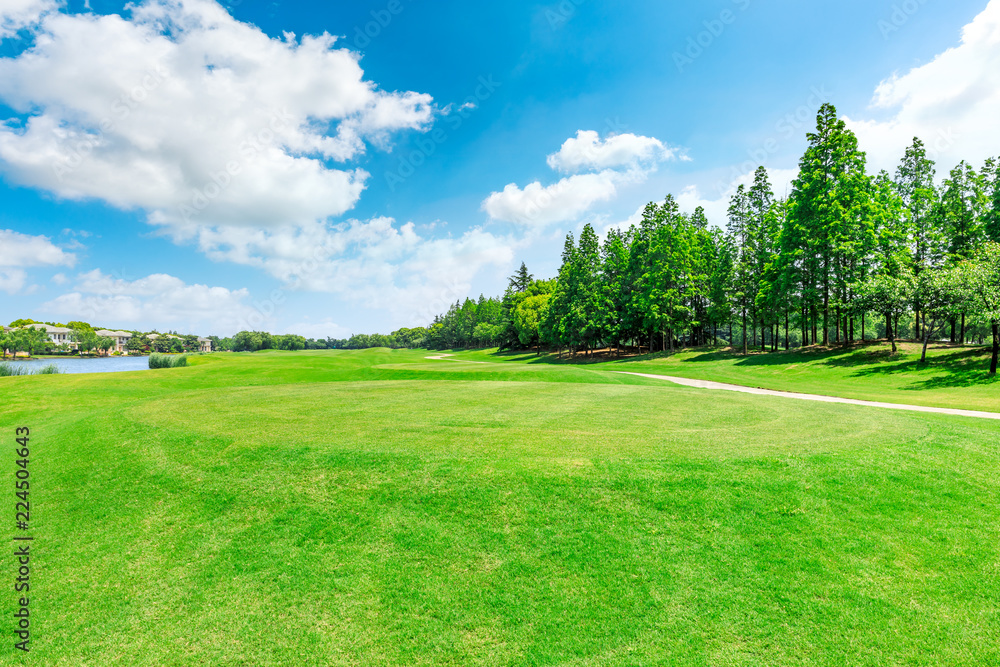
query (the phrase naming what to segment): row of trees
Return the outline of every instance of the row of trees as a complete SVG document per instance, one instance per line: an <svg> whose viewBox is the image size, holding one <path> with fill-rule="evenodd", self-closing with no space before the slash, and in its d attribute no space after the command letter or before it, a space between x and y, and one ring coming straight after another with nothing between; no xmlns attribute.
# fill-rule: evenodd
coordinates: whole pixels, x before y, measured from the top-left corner
<svg viewBox="0 0 1000 667"><path fill-rule="evenodd" d="M765 168L758 169L750 186L740 186L732 198L725 227L710 227L703 209L682 213L673 197L646 207L640 223L626 230L610 229L603 241L588 224L578 238L567 236L556 281L535 281L522 264L503 298L458 303L426 329L425 338L363 337L354 343L439 348L496 345L504 348L542 346L583 351L628 345L655 351L724 340L748 353L751 347L774 350L795 345L845 345L877 335L893 342L906 335L926 344L944 338L954 342L993 340L991 372L996 373L1000 310L1000 163L992 158L979 168L962 161L940 181L924 144L916 137L894 173L868 174L865 153L831 104L821 107L789 198L776 198Z"/></svg>
<svg viewBox="0 0 1000 667"><path fill-rule="evenodd" d="M996 373L998 305L1000 286L1000 171L996 160L989 160L978 170L963 161L939 184L935 181L935 166L919 138L908 148L896 174L867 174L865 153L831 104L821 108L789 199L776 199L764 168L758 169L751 187L740 186L730 202L726 230L708 228L703 209L683 215L672 197L646 208L640 224L622 232L611 229L602 245L591 227L585 227L578 242L567 236L558 283L539 325L539 343L586 350L646 338L651 349L703 343L718 336L719 327L739 326L743 352L757 342L777 350L783 336L786 349L796 329L801 344L849 344L866 336L866 324L877 314L882 333L894 344L902 318L912 315L914 337L925 343L947 336L952 342L993 337L994 351L990 373Z"/></svg>
<svg viewBox="0 0 1000 667"><path fill-rule="evenodd" d="M7 332L2 340L8 341L4 351L16 354L22 351L31 354L50 353L59 354L90 353L94 352L106 354L117 345L111 337L97 335L97 331L102 330L86 322L78 321L71 321L65 324L53 322L40 322L30 319L19 319L9 324L13 331ZM132 335L127 344L128 351L133 354L158 353L188 353L199 352L201 345L197 335L182 335L172 332L161 334L156 331L149 332L129 331ZM70 343L58 344L52 341L42 329L32 327L32 325L46 325L70 329Z"/></svg>

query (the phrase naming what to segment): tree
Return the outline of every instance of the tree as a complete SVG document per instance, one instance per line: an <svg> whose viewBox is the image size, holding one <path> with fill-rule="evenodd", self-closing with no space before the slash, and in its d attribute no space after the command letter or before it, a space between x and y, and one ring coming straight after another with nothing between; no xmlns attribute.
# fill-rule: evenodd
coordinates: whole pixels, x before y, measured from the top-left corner
<svg viewBox="0 0 1000 667"><path fill-rule="evenodd" d="M529 273L525 263L522 263L519 269L509 280L509 287L512 291L521 293L526 291L533 281L533 276Z"/></svg>
<svg viewBox="0 0 1000 667"><path fill-rule="evenodd" d="M919 138L914 138L913 143L906 151L896 173L895 186L903 205L905 223L911 246L914 273L918 277L923 270L940 265L945 253L945 236L941 226L941 217L935 214L938 200L938 192L934 185L935 169L934 162L928 158L925 146ZM915 302L915 335L920 339L920 302Z"/></svg>
<svg viewBox="0 0 1000 667"><path fill-rule="evenodd" d="M520 302L513 311L513 317L519 340L522 345L529 348L535 346L539 346L539 355L540 351L539 324L543 321L551 295L546 294L527 297Z"/></svg>
<svg viewBox="0 0 1000 667"><path fill-rule="evenodd" d="M986 202L986 210L983 217L984 234L989 241L1000 243L1000 159L992 158L986 161L981 176Z"/></svg>
<svg viewBox="0 0 1000 667"><path fill-rule="evenodd" d="M897 351L896 339L893 325L900 316L906 313L913 302L915 285L913 277L907 274L899 275L883 275L875 275L857 288L857 302L864 311L874 312L882 314L886 320L886 334L895 355Z"/></svg>
<svg viewBox="0 0 1000 667"><path fill-rule="evenodd" d="M946 325L950 324L963 309L969 295L963 291L964 282L960 273L954 268L941 267L926 270L917 278L916 285L917 300L923 305L920 315L923 334L923 343L920 363L925 363L927 348L931 339L941 333Z"/></svg>
<svg viewBox="0 0 1000 667"><path fill-rule="evenodd" d="M98 336L94 332L92 328L73 328L71 339L76 342L78 350L82 353L88 353L93 350L98 348L99 342ZM70 323L73 324L82 324L80 323Z"/></svg>
<svg viewBox="0 0 1000 667"><path fill-rule="evenodd" d="M803 252L818 270L818 291L822 296L823 326L823 344L828 346L831 308L837 306L838 291L842 301L858 246L858 231L863 224L869 207L870 185L865 172L865 154L858 149L856 137L838 117L834 105L824 103L817 116L817 130L808 134L809 145L800 163L800 173L793 183L788 222L798 228L797 241L804 244Z"/></svg>
<svg viewBox="0 0 1000 667"><path fill-rule="evenodd" d="M998 359L1000 355L1000 243L990 242L981 248L974 261L963 263L960 269L964 274L962 282L967 286L970 308L974 320L989 325L992 335L992 353L989 374L994 377L997 373Z"/></svg>
<svg viewBox="0 0 1000 667"><path fill-rule="evenodd" d="M751 304L756 295L756 287L754 283L754 257L751 238L752 233L749 210L749 201L744 187L741 183L730 201L728 230L733 242L733 281L731 295L736 307L737 313L742 321L742 349L744 355L748 354L748 336L747 319L751 312Z"/></svg>
<svg viewBox="0 0 1000 667"><path fill-rule="evenodd" d="M96 342L95 347L105 354L106 357L109 351L115 344L113 340L109 337L99 337Z"/></svg>
<svg viewBox="0 0 1000 667"><path fill-rule="evenodd" d="M952 260L968 259L974 255L984 240L983 220L986 212L988 203L982 178L970 165L963 161L950 172L949 178L945 180L937 212L941 217L941 225L948 240L947 246L949 255Z"/></svg>
<svg viewBox="0 0 1000 667"><path fill-rule="evenodd" d="M264 340L262 332L252 332L242 331L233 336L232 350L235 352L254 352L263 349Z"/></svg>

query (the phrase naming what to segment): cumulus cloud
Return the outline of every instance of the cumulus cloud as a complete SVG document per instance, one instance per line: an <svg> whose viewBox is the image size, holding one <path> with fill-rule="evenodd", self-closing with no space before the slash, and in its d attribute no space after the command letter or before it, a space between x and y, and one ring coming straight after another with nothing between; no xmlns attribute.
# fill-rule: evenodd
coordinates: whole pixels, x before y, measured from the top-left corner
<svg viewBox="0 0 1000 667"><path fill-rule="evenodd" d="M876 89L872 102L874 108L895 113L886 120L845 119L857 134L862 148L867 151L871 167L893 171L915 135L922 139L941 169L950 169L964 159L975 164L996 153L1000 142L1000 44L1000 0L991 0L985 10L963 29L960 44L935 57L931 62L885 80Z"/></svg>
<svg viewBox="0 0 1000 667"><path fill-rule="evenodd" d="M420 237L413 223L398 224L391 218L382 217L365 221L353 220L334 226L321 222L272 230L250 230L233 227L199 230L198 247L211 259L258 267L283 282L285 289L334 294L365 307L388 310L401 320L426 323L456 300L466 295L475 276L486 267L505 267L513 261L513 241L475 228L456 238L435 239Z"/></svg>
<svg viewBox="0 0 1000 667"><path fill-rule="evenodd" d="M75 264L76 256L54 245L47 237L26 235L10 230L0 230L0 291L12 294L24 292L27 288L28 276L26 268L50 266L64 266L71 267Z"/></svg>
<svg viewBox="0 0 1000 667"><path fill-rule="evenodd" d="M17 56L0 59L0 98L22 115L0 125L0 164L13 180L71 199L96 198L125 209L138 208L148 211L150 220L182 236L195 234L198 227L220 225L271 228L342 215L357 203L369 175L361 169L330 164L348 162L366 151L366 142L382 144L391 133L404 129L426 130L435 115L431 96L414 92L385 92L365 78L356 53L337 47L337 37L329 35L271 38L254 26L237 21L212 0L148 0L122 15L48 13L35 29L35 45Z"/></svg>
<svg viewBox="0 0 1000 667"><path fill-rule="evenodd" d="M68 253L56 246L46 236L34 236L22 234L11 230L0 230L0 267L73 266L76 260L75 254Z"/></svg>
<svg viewBox="0 0 1000 667"><path fill-rule="evenodd" d="M176 277L164 274L156 274L134 280L111 277L98 269L76 276L74 290L42 305L39 310L62 319L98 322L105 326L169 329L190 332L230 334L245 327L245 323L260 317L250 300L250 295L247 289L234 290L197 284L191 285Z"/></svg>
<svg viewBox="0 0 1000 667"><path fill-rule="evenodd" d="M492 219L509 222L528 227L543 227L551 224L573 220L591 208L595 203L610 201L617 195L619 183L641 180L642 175L636 172L622 173L610 169L594 174L578 174L563 179L547 187L536 181L522 189L515 184L508 184L503 191L492 193L483 203L482 207Z"/></svg>
<svg viewBox="0 0 1000 667"><path fill-rule="evenodd" d="M37 25L43 15L55 10L59 4L56 0L4 0L0 7L0 38L13 36L19 31Z"/></svg>
<svg viewBox="0 0 1000 667"><path fill-rule="evenodd" d="M715 193L703 193L696 185L689 185L675 198L682 212L691 213L700 206L704 209L710 225L724 228L728 222L728 211L731 198L741 184L748 188L754 183L755 170L752 170L724 185L717 188ZM791 184L800 171L796 168L791 169L768 169L768 174L772 188L776 196L780 198L788 196L791 192Z"/></svg>
<svg viewBox="0 0 1000 667"><path fill-rule="evenodd" d="M579 131L575 137L566 141L558 152L548 156L547 163L553 170L574 174L546 187L538 180L523 188L514 183L508 184L503 191L492 193L482 204L482 209L494 220L509 222L525 227L542 228L552 224L574 220L598 203L610 201L616 197L620 186L643 182L661 161L675 158L678 154L657 139L629 134L612 135L602 140L596 131ZM593 173L575 173L589 170Z"/></svg>
<svg viewBox="0 0 1000 667"><path fill-rule="evenodd" d="M567 139L558 152L548 156L547 163L554 170L566 173L577 173L583 171L614 169L625 167L635 168L643 164L649 164L674 158L678 155L675 149L666 146L656 138L626 134L611 135L602 141L598 132L579 130L575 138Z"/></svg>

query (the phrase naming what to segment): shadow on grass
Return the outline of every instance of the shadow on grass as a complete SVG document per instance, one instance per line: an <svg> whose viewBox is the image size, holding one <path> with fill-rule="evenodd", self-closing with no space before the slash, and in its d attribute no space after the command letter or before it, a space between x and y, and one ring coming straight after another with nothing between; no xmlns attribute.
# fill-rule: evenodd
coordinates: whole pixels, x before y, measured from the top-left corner
<svg viewBox="0 0 1000 667"><path fill-rule="evenodd" d="M919 357L902 359L892 364L882 364L861 369L854 373L853 377L867 377L881 375L904 374L926 374L930 372L939 373L922 381L916 382L904 389L913 390L991 385L1000 382L1000 378L988 376L988 369L991 352L988 348L982 347L971 348L961 347L948 354L940 354L928 357L925 363L920 362Z"/></svg>

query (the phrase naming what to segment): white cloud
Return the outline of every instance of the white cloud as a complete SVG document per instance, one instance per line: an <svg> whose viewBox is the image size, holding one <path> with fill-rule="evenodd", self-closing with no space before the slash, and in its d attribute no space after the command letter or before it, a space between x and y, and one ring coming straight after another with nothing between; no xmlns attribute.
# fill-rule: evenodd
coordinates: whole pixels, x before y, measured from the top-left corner
<svg viewBox="0 0 1000 667"><path fill-rule="evenodd" d="M111 277L97 269L77 276L74 290L42 305L39 310L66 320L80 320L99 323L103 326L172 329L185 332L230 334L242 328L245 322L261 316L250 302L250 295L247 289L233 290L196 284L191 286L178 278L163 274L155 274L132 281Z"/></svg>
<svg viewBox="0 0 1000 667"><path fill-rule="evenodd" d="M417 324L425 324L459 298L466 296L474 277L487 266L504 267L513 261L513 241L474 228L458 238L429 239L419 236L413 223L397 226L395 219L382 217L366 221L352 220L336 227L321 223L271 230L251 230L233 227L201 230L198 239L200 249L212 259L257 267L284 282L286 289L334 294L365 307L390 310L398 319Z"/></svg>
<svg viewBox="0 0 1000 667"><path fill-rule="evenodd" d="M602 141L598 132L579 130L575 138L567 139L558 152L548 156L547 163L554 170L566 173L578 173L582 171L613 169L625 167L636 168L643 164L650 164L675 158L677 154L675 150L666 146L656 138L626 134L611 135Z"/></svg>
<svg viewBox="0 0 1000 667"><path fill-rule="evenodd" d="M642 175L636 172L622 173L610 169L599 173L573 175L547 187L536 181L522 189L513 183L506 186L502 192L493 192L483 203L482 208L492 219L509 222L528 227L543 227L551 224L573 220L591 208L595 203L610 201L617 195L619 183L641 181Z"/></svg>
<svg viewBox="0 0 1000 667"><path fill-rule="evenodd" d="M0 38L11 37L19 31L37 25L43 15L55 10L59 4L56 0L4 0L0 6Z"/></svg>
<svg viewBox="0 0 1000 667"><path fill-rule="evenodd" d="M694 212L699 206L705 209L705 213L710 225L725 228L728 223L728 211L731 197L735 194L740 184L748 188L753 184L756 170L752 170L723 186L717 187L717 195L714 199L701 192L697 186L690 185L683 189L676 199L681 211L689 214ZM768 169L768 174L773 191L778 199L790 195L792 181L797 177L799 172L797 168L791 169Z"/></svg>
<svg viewBox="0 0 1000 667"><path fill-rule="evenodd" d="M932 61L901 76L895 75L879 84L872 101L873 108L896 112L887 120L845 119L857 134L862 150L867 151L871 168L893 171L915 135L923 140L933 158L937 160L939 172L950 169L964 159L976 164L997 153L1000 142L1000 43L1000 0L991 0L985 10L963 29L961 43L939 55Z"/></svg>
<svg viewBox="0 0 1000 667"><path fill-rule="evenodd" d="M34 288L27 285L28 275L24 268L51 266L63 266L72 267L77 259L72 253L68 253L56 246L46 236L31 236L8 230L0 230L0 291L10 294L31 292Z"/></svg>
<svg viewBox="0 0 1000 667"><path fill-rule="evenodd" d="M366 141L383 144L390 133L403 129L426 129L434 115L431 96L412 92L387 93L365 79L356 54L336 46L337 37L327 35L272 39L254 26L238 22L212 0L146 0L125 16L51 13L41 19L34 47L14 57L0 59L0 99L29 118L0 125L0 164L13 180L72 199L98 198L122 208L148 210L152 222L190 236L201 226L225 225L272 228L340 215L355 206L369 175L361 169L329 166L356 158L366 150Z"/></svg>
<svg viewBox="0 0 1000 667"><path fill-rule="evenodd" d="M0 268L0 290L9 294L15 294L23 291L27 282L27 273L22 269Z"/></svg>
<svg viewBox="0 0 1000 667"><path fill-rule="evenodd" d="M68 253L56 246L45 236L31 236L8 230L0 230L0 267L74 266L76 258L72 253Z"/></svg>
<svg viewBox="0 0 1000 667"><path fill-rule="evenodd" d="M567 140L558 152L548 156L547 163L553 170L574 174L546 187L538 180L522 188L515 183L508 184L502 192L494 192L482 202L482 208L493 220L509 222L525 227L538 229L557 223L575 220L597 203L611 201L616 197L620 186L643 182L656 169L659 162L676 157L677 153L656 139L629 134L611 135L602 141L597 132L580 130L575 137ZM593 173L574 173L589 170Z"/></svg>

